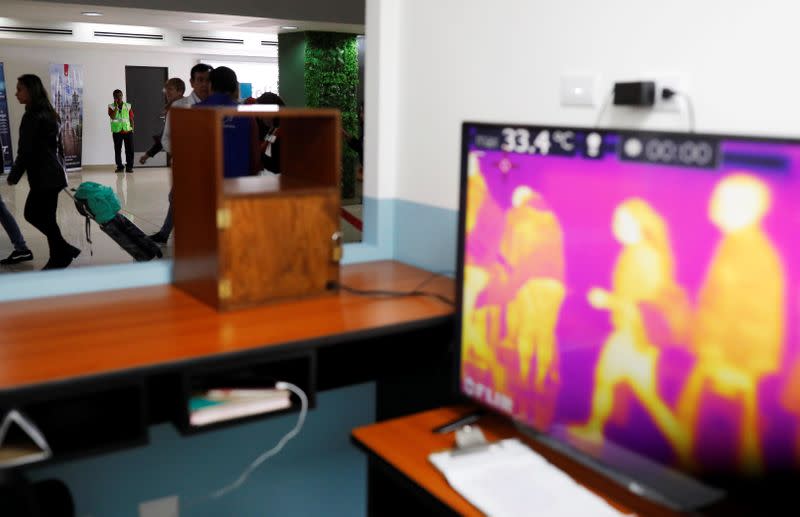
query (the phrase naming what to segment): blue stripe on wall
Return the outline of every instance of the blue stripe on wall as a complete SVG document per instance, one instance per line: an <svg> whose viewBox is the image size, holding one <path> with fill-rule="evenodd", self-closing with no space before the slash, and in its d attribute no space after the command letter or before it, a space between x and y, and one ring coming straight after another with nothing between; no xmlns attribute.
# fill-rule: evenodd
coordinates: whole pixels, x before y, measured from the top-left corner
<svg viewBox="0 0 800 517"><path fill-rule="evenodd" d="M394 250L395 199L380 199L365 197L363 201L363 219L364 223L363 242L344 245L343 263L347 264L392 259Z"/></svg>
<svg viewBox="0 0 800 517"><path fill-rule="evenodd" d="M366 458L349 440L350 431L355 427L375 422L375 384L369 383L317 394L317 408L310 412L303 430L276 456L266 461L242 487L218 500L207 501L187 509L187 504L234 481L251 462L275 444L295 425L297 414L283 415L261 421L187 437L181 437L169 423L150 428L151 442L149 446L62 464L28 469L28 473L33 480L60 478L70 487L76 504L76 515L80 517L138 517L138 504L145 501L173 495L179 495L180 517L327 515L366 516Z"/></svg>
<svg viewBox="0 0 800 517"><path fill-rule="evenodd" d="M443 273L454 273L456 262L458 211L446 209L403 200L395 200L395 259L428 270Z"/></svg>

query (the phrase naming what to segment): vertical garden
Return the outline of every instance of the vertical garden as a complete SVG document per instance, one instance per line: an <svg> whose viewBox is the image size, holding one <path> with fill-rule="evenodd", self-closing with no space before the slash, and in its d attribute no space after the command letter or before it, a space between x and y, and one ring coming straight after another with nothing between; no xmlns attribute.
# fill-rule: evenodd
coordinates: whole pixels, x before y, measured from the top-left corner
<svg viewBox="0 0 800 517"><path fill-rule="evenodd" d="M357 41L355 35L339 33L313 32L305 32L302 36L296 33L279 36L280 82L281 94L290 105L300 105L300 100L304 98L307 107L328 107L337 108L341 111L343 128L352 136L357 136L360 131L357 112L357 97L359 74ZM355 196L355 166L358 155L343 142L342 165L342 198L351 198ZM303 56L302 64L298 63L299 51ZM291 91L285 91L288 85L291 85ZM302 71L302 78L298 77Z"/></svg>

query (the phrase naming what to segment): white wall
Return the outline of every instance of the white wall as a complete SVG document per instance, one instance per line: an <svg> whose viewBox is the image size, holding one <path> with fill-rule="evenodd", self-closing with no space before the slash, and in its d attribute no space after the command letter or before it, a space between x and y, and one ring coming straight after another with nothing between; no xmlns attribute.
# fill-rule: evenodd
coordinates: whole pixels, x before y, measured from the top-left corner
<svg viewBox="0 0 800 517"><path fill-rule="evenodd" d="M402 12L400 2L370 0L367 5L366 16L367 20L366 27L365 99L364 104L365 113L364 166L365 173L364 196L376 198L393 198L395 193L396 167L398 148L398 122L400 97L398 60L402 52L400 36L402 25L398 17ZM378 171L377 175L368 171Z"/></svg>
<svg viewBox="0 0 800 517"><path fill-rule="evenodd" d="M197 63L197 58L187 54L170 54L162 52L146 52L125 48L118 49L77 47L70 48L10 46L0 44L0 60L4 63L9 99L10 122L15 157L19 135L18 128L25 109L14 98L16 78L25 73L32 73L40 76L49 92L49 63L82 64L84 69L84 104L83 165L114 164L113 146L107 112L107 105L113 101L112 92L117 88L125 90L125 66L167 66L170 77L177 76L183 79L189 88L189 72L192 66Z"/></svg>
<svg viewBox="0 0 800 517"><path fill-rule="evenodd" d="M657 2L652 0L574 0L570 2L531 0L403 0L395 17L399 34L382 30L379 17L370 17L370 11L394 3L386 0L367 0L367 32L370 50L385 51L373 59L395 68L383 75L397 77L397 117L380 117L375 125L367 124L367 140L380 140L383 133L395 135L398 152L386 154L376 150L374 169L391 182L396 198L457 210L461 121L467 120L574 125L593 125L597 111L587 108L561 108L558 101L559 81L563 73L585 72L599 75L604 96L614 80L644 78L656 74L678 74L685 79L684 86L695 102L698 131L750 134L800 136L800 69L793 61L800 42L796 22L800 17L800 4L787 0L723 0ZM606 125L685 130L687 123L685 113L660 113L640 117L616 108L604 117ZM401 41L399 56L392 42ZM377 86L373 77L366 88ZM390 109L380 106L381 116ZM386 88L379 84L381 97Z"/></svg>

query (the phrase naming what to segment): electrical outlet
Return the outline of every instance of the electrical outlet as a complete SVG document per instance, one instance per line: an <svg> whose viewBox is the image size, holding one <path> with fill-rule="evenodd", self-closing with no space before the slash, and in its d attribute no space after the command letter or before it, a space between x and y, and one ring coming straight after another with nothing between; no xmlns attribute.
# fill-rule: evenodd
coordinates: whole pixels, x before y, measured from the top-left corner
<svg viewBox="0 0 800 517"><path fill-rule="evenodd" d="M139 504L139 517L179 517L179 507L178 503L179 499L177 495L146 501Z"/></svg>
<svg viewBox="0 0 800 517"><path fill-rule="evenodd" d="M560 102L562 106L578 106L595 107L595 101L596 77L589 75L566 75L561 78Z"/></svg>
<svg viewBox="0 0 800 517"><path fill-rule="evenodd" d="M664 88L668 88L678 92L685 92L686 83L680 76L674 75L654 75L656 86L656 100L652 109L655 111L680 113L682 110L681 108L684 102L679 95L674 96L665 100L660 96Z"/></svg>

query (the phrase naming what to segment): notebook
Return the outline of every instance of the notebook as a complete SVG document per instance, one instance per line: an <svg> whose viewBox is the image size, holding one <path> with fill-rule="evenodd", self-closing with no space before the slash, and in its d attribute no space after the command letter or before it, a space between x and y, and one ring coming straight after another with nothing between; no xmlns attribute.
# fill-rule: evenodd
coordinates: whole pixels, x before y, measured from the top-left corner
<svg viewBox="0 0 800 517"><path fill-rule="evenodd" d="M507 516L544 515L551 517L573 517L578 516L611 517L625 515L611 506L603 499L581 485L517 439L507 439L494 443L464 450L447 451L431 454L428 459L442 473L453 488L473 505L487 515L501 517Z"/></svg>
<svg viewBox="0 0 800 517"><path fill-rule="evenodd" d="M194 426L201 426L238 418L285 409L292 406L289 391L276 389L260 390L236 389L216 389L197 394L189 399L190 424Z"/></svg>

